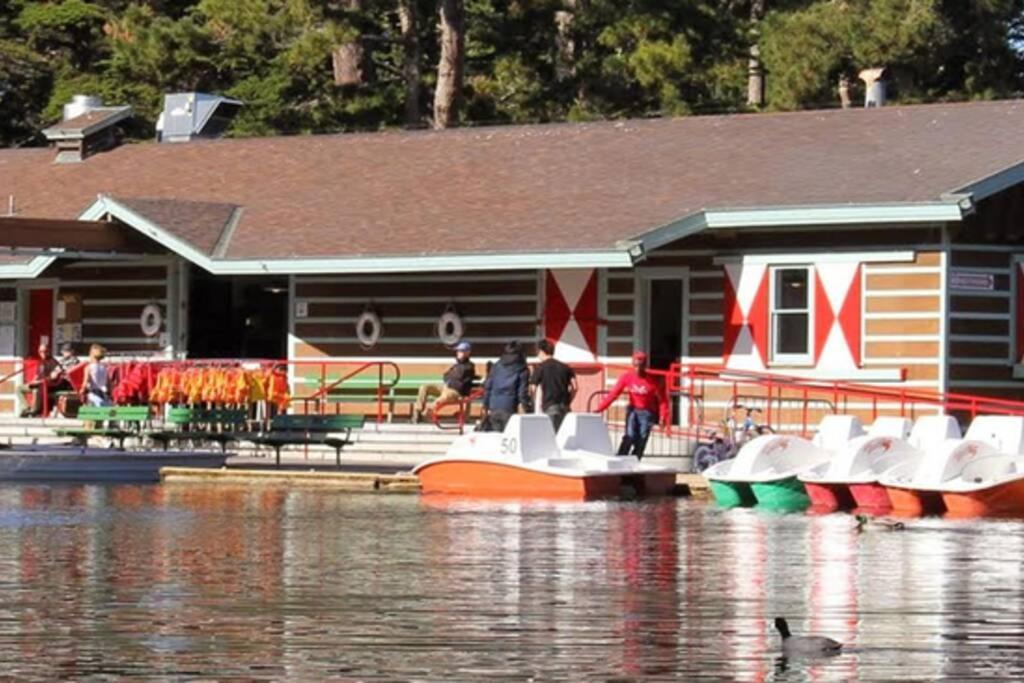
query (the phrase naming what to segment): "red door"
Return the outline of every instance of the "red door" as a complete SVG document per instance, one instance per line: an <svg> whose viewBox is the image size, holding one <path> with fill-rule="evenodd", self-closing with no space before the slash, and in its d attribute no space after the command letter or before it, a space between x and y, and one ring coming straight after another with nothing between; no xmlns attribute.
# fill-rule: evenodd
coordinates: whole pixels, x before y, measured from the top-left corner
<svg viewBox="0 0 1024 683"><path fill-rule="evenodd" d="M28 344L24 354L28 357L36 357L39 344L44 341L49 344L53 353L54 307L54 289L49 289L29 289Z"/></svg>

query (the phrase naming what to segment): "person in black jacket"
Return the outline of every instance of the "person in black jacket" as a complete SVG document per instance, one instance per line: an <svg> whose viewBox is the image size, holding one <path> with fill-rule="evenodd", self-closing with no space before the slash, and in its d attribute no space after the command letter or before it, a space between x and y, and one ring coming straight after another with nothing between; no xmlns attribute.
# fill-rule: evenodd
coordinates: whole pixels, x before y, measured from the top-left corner
<svg viewBox="0 0 1024 683"><path fill-rule="evenodd" d="M419 422L423 417L428 399L433 396L437 396L432 407L434 414L443 407L457 403L470 394L476 376L474 364L470 361L471 345L468 341L461 341L455 346L456 362L446 370L443 376L443 384L433 384L423 385L419 387L417 399L412 415L412 422Z"/></svg>
<svg viewBox="0 0 1024 683"><path fill-rule="evenodd" d="M484 412L484 423L488 431L503 431L510 417L518 411L520 407L529 412L530 401L529 390L529 372L523 350L518 341L512 341L505 345L503 354L491 369L484 384L483 406Z"/></svg>

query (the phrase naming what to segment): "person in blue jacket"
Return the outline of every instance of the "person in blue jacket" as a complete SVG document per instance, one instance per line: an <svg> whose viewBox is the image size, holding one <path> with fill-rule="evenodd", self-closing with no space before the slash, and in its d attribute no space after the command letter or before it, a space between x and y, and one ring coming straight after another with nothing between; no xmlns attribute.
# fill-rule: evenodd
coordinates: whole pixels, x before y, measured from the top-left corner
<svg viewBox="0 0 1024 683"><path fill-rule="evenodd" d="M502 431L510 418L521 407L526 411L530 411L529 373L523 349L519 341L511 341L505 345L501 358L492 367L484 383L483 406L485 431Z"/></svg>

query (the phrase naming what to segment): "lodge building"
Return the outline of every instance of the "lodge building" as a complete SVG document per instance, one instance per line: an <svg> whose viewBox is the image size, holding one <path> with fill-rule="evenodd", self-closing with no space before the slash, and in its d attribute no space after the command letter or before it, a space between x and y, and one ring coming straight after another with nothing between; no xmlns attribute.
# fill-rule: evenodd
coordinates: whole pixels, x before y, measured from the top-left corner
<svg viewBox="0 0 1024 683"><path fill-rule="evenodd" d="M413 132L108 145L86 144L104 131L103 116L61 123L60 135L81 143L69 164L67 148L0 150L0 375L10 372L43 339L102 343L114 354L136 357L392 360L414 376L438 372L459 332L474 343L477 358L495 357L506 339L553 338L559 357L579 363L624 363L635 346L650 350L655 367L682 362L890 386L1024 398L1024 101L1003 101L847 110ZM17 410L13 380L0 387L0 414Z"/></svg>

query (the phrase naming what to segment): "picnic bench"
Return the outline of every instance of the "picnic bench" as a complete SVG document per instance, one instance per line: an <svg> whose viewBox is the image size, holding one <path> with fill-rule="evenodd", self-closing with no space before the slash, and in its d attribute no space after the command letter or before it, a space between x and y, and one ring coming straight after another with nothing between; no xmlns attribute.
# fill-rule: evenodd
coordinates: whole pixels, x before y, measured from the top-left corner
<svg viewBox="0 0 1024 683"><path fill-rule="evenodd" d="M222 408L208 409L184 407L172 407L167 410L164 420L164 429L147 432L146 436L166 450L173 442L209 442L219 444L224 453L230 443L246 438L248 434L244 433L249 417L247 409L226 409Z"/></svg>
<svg viewBox="0 0 1024 683"><path fill-rule="evenodd" d="M83 406L78 410L78 418L86 422L91 422L96 424L79 428L61 428L54 432L60 437L72 437L84 447L88 445L89 437L107 437L118 441L120 450L124 448L124 442L128 437L141 435L143 423L150 421L150 409L148 405L138 405L134 406L111 406L107 407ZM111 423L112 426L98 426L104 423Z"/></svg>
<svg viewBox="0 0 1024 683"><path fill-rule="evenodd" d="M353 429L361 429L365 423L365 416L345 414L339 415L325 415L299 414L297 415L278 415L273 418L269 430L258 434L248 435L244 439L255 444L268 446L274 449L276 466L280 467L281 449L288 445L325 445L335 449L337 466L341 465L340 453L343 447L351 442L351 433Z"/></svg>

